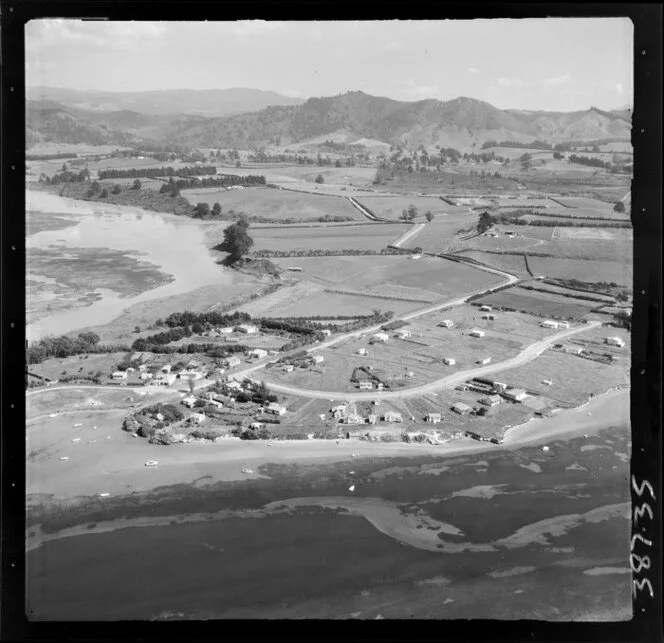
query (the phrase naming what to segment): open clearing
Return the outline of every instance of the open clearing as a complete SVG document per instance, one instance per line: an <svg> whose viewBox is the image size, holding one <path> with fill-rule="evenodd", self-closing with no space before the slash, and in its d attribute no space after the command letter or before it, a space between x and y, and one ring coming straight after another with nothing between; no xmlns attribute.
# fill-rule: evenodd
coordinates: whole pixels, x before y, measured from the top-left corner
<svg viewBox="0 0 664 643"><path fill-rule="evenodd" d="M624 256L615 261L607 260L562 259L554 257L529 257L529 264L534 275L544 275L548 277L569 279L574 278L590 282L613 282L631 289L633 281L633 268L631 256Z"/></svg>
<svg viewBox="0 0 664 643"><path fill-rule="evenodd" d="M329 289L356 291L360 295L364 294L431 301L491 287L502 282L501 277L472 267L439 258L423 256L415 261L407 256L360 256L354 257L292 258L278 262L281 267L302 267L303 273L291 273L296 279L299 274L305 279L312 279Z"/></svg>
<svg viewBox="0 0 664 643"><path fill-rule="evenodd" d="M423 217L427 211L431 211L435 216L441 216L447 214L461 214L468 211L467 209L450 205L439 198L433 197L407 196L381 196L374 195L370 196L363 196L357 199L363 206L367 208L377 216L393 220L400 220L403 210L408 208L412 205L417 207L417 217Z"/></svg>
<svg viewBox="0 0 664 643"><path fill-rule="evenodd" d="M292 251L325 250L380 250L385 248L402 235L410 228L410 224L398 224L376 224L337 226L312 226L279 230L271 228L262 228L252 227L251 234L255 242L253 250Z"/></svg>
<svg viewBox="0 0 664 643"><path fill-rule="evenodd" d="M591 228L557 227L552 238L567 240L572 240L581 239L586 240L590 239L594 240L611 241L633 241L633 229L629 228Z"/></svg>
<svg viewBox="0 0 664 643"><path fill-rule="evenodd" d="M604 364L576 356L549 350L533 361L517 368L499 372L499 379L512 386L525 388L554 399L561 405L570 406L585 402L591 393L596 394L601 393L611 388L629 383L629 359L610 365ZM543 379L552 380L552 386L542 384Z"/></svg>
<svg viewBox="0 0 664 643"><path fill-rule="evenodd" d="M491 305L497 307L506 307L525 312L558 318L577 319L588 313L595 305L594 303L546 293L540 293L536 291L527 291L516 287L496 293L491 294L481 299L479 303Z"/></svg>
<svg viewBox="0 0 664 643"><path fill-rule="evenodd" d="M193 206L200 202L206 203L211 207L218 202L224 214L243 213L249 216L265 217L271 219L300 221L328 216L339 217L366 222L368 218L352 206L347 198L318 195L266 188L246 188L242 190L228 190L216 188L184 189L182 193Z"/></svg>

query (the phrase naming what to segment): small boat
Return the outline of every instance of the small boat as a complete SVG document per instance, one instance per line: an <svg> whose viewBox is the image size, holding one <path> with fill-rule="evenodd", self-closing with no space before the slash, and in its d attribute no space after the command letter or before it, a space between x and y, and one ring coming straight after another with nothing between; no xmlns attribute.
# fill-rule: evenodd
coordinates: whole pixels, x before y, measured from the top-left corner
<svg viewBox="0 0 664 643"><path fill-rule="evenodd" d="M100 493L99 496L103 498L109 497L110 495L110 493Z"/></svg>
<svg viewBox="0 0 664 643"><path fill-rule="evenodd" d="M80 438L75 438L71 440L73 443L79 442L82 439Z"/></svg>
<svg viewBox="0 0 664 643"><path fill-rule="evenodd" d="M78 423L73 425L73 428L77 428L82 426L82 423Z"/></svg>
<svg viewBox="0 0 664 643"><path fill-rule="evenodd" d="M134 438L138 438L139 437L137 433L133 433L130 435Z"/></svg>
<svg viewBox="0 0 664 643"><path fill-rule="evenodd" d="M149 460L145 462L144 466L149 467L153 467L158 465L158 461L154 460Z"/></svg>
<svg viewBox="0 0 664 643"><path fill-rule="evenodd" d="M61 457L60 456L59 460L64 461L68 461L69 459L69 457L65 456Z"/></svg>
<svg viewBox="0 0 664 643"><path fill-rule="evenodd" d="M355 490L355 485L351 485L349 488L349 491L352 492Z"/></svg>

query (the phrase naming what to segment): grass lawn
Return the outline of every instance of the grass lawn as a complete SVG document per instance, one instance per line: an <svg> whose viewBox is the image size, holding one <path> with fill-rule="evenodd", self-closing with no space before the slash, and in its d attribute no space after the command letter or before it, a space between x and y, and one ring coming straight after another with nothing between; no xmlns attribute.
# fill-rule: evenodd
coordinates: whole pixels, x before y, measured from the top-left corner
<svg viewBox="0 0 664 643"><path fill-rule="evenodd" d="M591 393L598 394L604 392L610 388L629 383L629 362L625 359L610 366L579 357L550 350L531 362L522 366L500 372L499 379L512 386L526 388L556 400L562 404L577 405L585 401ZM552 386L542 384L543 379L552 379Z"/></svg>
<svg viewBox="0 0 664 643"><path fill-rule="evenodd" d="M224 214L243 213L249 216L264 217L270 219L304 221L327 216L334 217L344 217L351 220L367 222L367 218L354 208L346 198L298 193L290 191L259 187L240 190L228 190L216 188L191 189L183 190L182 194L193 206L200 202L208 203L211 207L218 201Z"/></svg>
<svg viewBox="0 0 664 643"><path fill-rule="evenodd" d="M520 255L510 255L490 254L476 250L459 252L459 256L471 258L481 262L489 266L500 270L504 270L517 276L526 278L530 276L527 271L524 258Z"/></svg>
<svg viewBox="0 0 664 643"><path fill-rule="evenodd" d="M122 361L126 353L122 352L116 353L105 353L81 355L77 355L61 359L55 358L47 360L39 364L28 365L28 369L31 373L52 379L58 379L63 376L63 371L66 371L66 376L70 376L78 374L88 374L89 370L95 373L100 370L106 376L116 370L116 365Z"/></svg>
<svg viewBox="0 0 664 643"><path fill-rule="evenodd" d="M517 288L513 288L492 294L481 299L478 303L501 307L510 307L520 311L554 317L575 319L581 317L590 311L595 305L594 303L536 291L529 291Z"/></svg>
<svg viewBox="0 0 664 643"><path fill-rule="evenodd" d="M289 228L283 230L252 228L251 234L255 242L253 250L297 251L302 250L380 250L386 247L401 236L411 226L403 224L369 224L354 226L314 226L302 228Z"/></svg>

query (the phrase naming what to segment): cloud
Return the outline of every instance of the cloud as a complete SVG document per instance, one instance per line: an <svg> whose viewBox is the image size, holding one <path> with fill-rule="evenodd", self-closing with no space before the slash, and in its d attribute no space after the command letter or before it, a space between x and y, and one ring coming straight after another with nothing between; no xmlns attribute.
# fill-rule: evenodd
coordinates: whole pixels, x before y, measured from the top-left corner
<svg viewBox="0 0 664 643"><path fill-rule="evenodd" d="M620 94L622 94L624 93L624 89L622 84L621 83L617 83L615 86L616 91Z"/></svg>
<svg viewBox="0 0 664 643"><path fill-rule="evenodd" d="M283 89L278 92L279 93L286 96L296 98L304 98L304 94L299 90L295 89Z"/></svg>
<svg viewBox="0 0 664 643"><path fill-rule="evenodd" d="M564 74L564 75L542 79L542 81L544 84L556 86L564 84L570 81L572 77L568 74Z"/></svg>
<svg viewBox="0 0 664 643"><path fill-rule="evenodd" d="M526 86L526 82L518 78L514 79L504 78L506 77L501 77L496 80L496 84L501 87L505 88L518 87L522 87Z"/></svg>
<svg viewBox="0 0 664 643"><path fill-rule="evenodd" d="M480 72L477 68L473 67L471 67L467 69L469 72L475 74L479 74Z"/></svg>

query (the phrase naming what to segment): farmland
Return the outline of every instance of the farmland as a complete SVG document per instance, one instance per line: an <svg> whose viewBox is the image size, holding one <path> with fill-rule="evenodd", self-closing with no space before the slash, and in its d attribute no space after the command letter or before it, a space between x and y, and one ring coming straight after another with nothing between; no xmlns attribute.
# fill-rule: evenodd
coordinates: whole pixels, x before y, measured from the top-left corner
<svg viewBox="0 0 664 643"><path fill-rule="evenodd" d="M424 256L415 261L408 256L359 256L348 257L293 258L278 263L283 268L291 266L301 267L303 271L292 275L301 275L305 279L313 279L329 288L347 289L361 293L417 299L428 301L450 297L484 288L488 288L501 282L500 277L469 266L461 265L443 259Z"/></svg>
<svg viewBox="0 0 664 643"><path fill-rule="evenodd" d="M458 253L460 257L467 257L483 263L489 266L500 270L504 270L520 277L526 278L529 276L523 256L518 254L508 255L510 254L491 254L473 250L467 251L465 250ZM537 274L547 274L545 273L534 273Z"/></svg>
<svg viewBox="0 0 664 643"><path fill-rule="evenodd" d="M254 251L265 250L286 252L291 251L326 250L374 250L378 251L385 248L404 233L411 226L404 224L398 224L376 224L337 226L312 226L279 230L271 228L252 228L252 236L255 242Z"/></svg>
<svg viewBox="0 0 664 643"><path fill-rule="evenodd" d="M594 307L594 303L581 300L576 300L566 297L540 293L536 291L528 291L517 288L511 289L488 295L480 300L479 303L500 307L510 308L524 312L537 314L548 317L568 319L576 319L586 314Z"/></svg>
<svg viewBox="0 0 664 643"><path fill-rule="evenodd" d="M363 196L357 199L361 204L367 208L377 216L392 220L400 220L403 210L407 210L411 205L417 208L417 217L423 217L428 210L435 216L442 216L448 214L464 213L467 210L464 208L452 206L443 201L439 198L433 197L399 196Z"/></svg>
<svg viewBox="0 0 664 643"><path fill-rule="evenodd" d="M250 217L262 217L273 220L294 221L310 220L322 217L342 217L346 219L366 222L367 218L350 204L349 200L345 198L317 195L265 188L249 188L242 190L228 190L216 188L184 189L182 195L186 197L193 206L202 201L211 207L214 203L219 203L223 214L244 214Z"/></svg>
<svg viewBox="0 0 664 643"><path fill-rule="evenodd" d="M633 269L631 256L618 256L614 262L608 259L600 260L568 259L563 260L555 257L529 257L529 263L534 274L555 278L575 278L593 282L605 281L617 283L631 288L633 279Z"/></svg>

